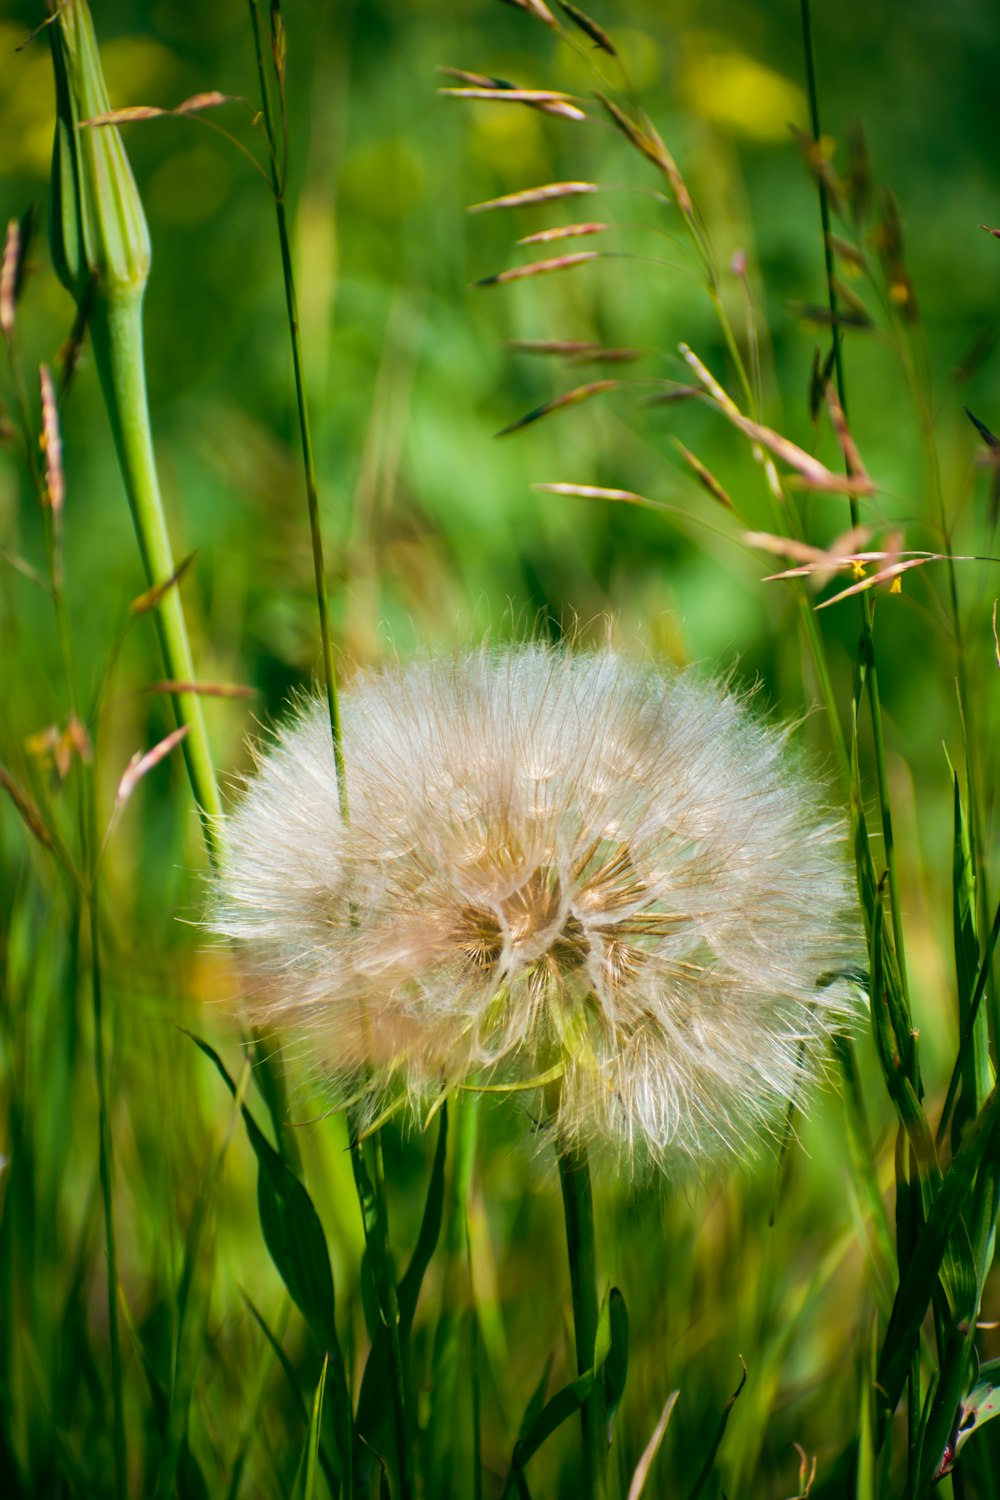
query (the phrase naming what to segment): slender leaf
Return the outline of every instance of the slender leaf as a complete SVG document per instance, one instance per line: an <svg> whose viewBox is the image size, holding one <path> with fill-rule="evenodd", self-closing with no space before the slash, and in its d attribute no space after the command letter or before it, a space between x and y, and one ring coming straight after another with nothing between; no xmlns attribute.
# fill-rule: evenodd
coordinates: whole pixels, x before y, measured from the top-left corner
<svg viewBox="0 0 1000 1500"><path fill-rule="evenodd" d="M552 1433L577 1413L586 1400L593 1386L594 1372L590 1370L558 1391L543 1407L525 1434L515 1446L512 1468L521 1470Z"/></svg>
<svg viewBox="0 0 1000 1500"><path fill-rule="evenodd" d="M250 1297L243 1291L242 1296L248 1309L260 1328L276 1359L284 1374L295 1403L303 1421L307 1420L307 1409L295 1371L277 1336L272 1330Z"/></svg>
<svg viewBox="0 0 1000 1500"><path fill-rule="evenodd" d="M931 1301L952 1230L971 1195L979 1166L994 1137L1000 1114L1000 1088L995 1087L976 1120L969 1128L958 1152L949 1166L898 1290L878 1365L878 1383L887 1411L892 1413L900 1399L920 1327Z"/></svg>
<svg viewBox="0 0 1000 1500"><path fill-rule="evenodd" d="M329 1355L325 1355L313 1403L306 1448L306 1464L302 1500L313 1500L317 1474L322 1420Z"/></svg>
<svg viewBox="0 0 1000 1500"><path fill-rule="evenodd" d="M258 1163L258 1210L265 1242L275 1267L323 1352L332 1358L334 1366L333 1409L341 1476L345 1479L346 1493L351 1494L352 1435L351 1412L344 1365L336 1328L332 1270L321 1222L308 1192L282 1157L270 1146L246 1105L241 1103L242 1118ZM206 1042L193 1033L186 1033L214 1064L235 1099L237 1088L217 1052Z"/></svg>
<svg viewBox="0 0 1000 1500"><path fill-rule="evenodd" d="M611 1443L614 1420L624 1392L628 1367L629 1335L629 1319L624 1297L618 1288L612 1287L608 1301L608 1315L610 1327L610 1342L608 1351L603 1363L603 1372L608 1444Z"/></svg>
<svg viewBox="0 0 1000 1500"><path fill-rule="evenodd" d="M875 1404L876 1392L877 1315L872 1321L867 1358L868 1369L861 1393L855 1500L878 1500L879 1492L878 1485L876 1439L877 1425Z"/></svg>
<svg viewBox="0 0 1000 1500"><path fill-rule="evenodd" d="M963 807L958 773L952 767L954 821L952 878L953 888L953 934L959 1013L960 1032L964 1032L968 1022L978 973L980 956L976 919L975 873L968 826ZM952 1149L958 1146L965 1124L977 1114L990 1089L990 1068L986 1013L981 1009L971 1023L972 1043L962 1071L961 1092L952 1122Z"/></svg>
<svg viewBox="0 0 1000 1500"><path fill-rule="evenodd" d="M628 1491L627 1500L640 1500L653 1463L660 1447L679 1395L679 1391L674 1390L667 1399L656 1426L633 1474Z"/></svg>
<svg viewBox="0 0 1000 1500"><path fill-rule="evenodd" d="M405 1358L422 1283L440 1235L444 1196L446 1151L448 1128L446 1111L442 1110L426 1200L417 1242L407 1269L398 1286L399 1338ZM392 1404L385 1398L391 1382L391 1333L383 1319L377 1327L363 1376L358 1400L356 1426L358 1437L378 1454L391 1439ZM370 1219L376 1212L373 1188L365 1171L362 1178L363 1214Z"/></svg>
<svg viewBox="0 0 1000 1500"><path fill-rule="evenodd" d="M687 1500L698 1500L711 1473L724 1436L732 1408L742 1392L747 1379L747 1367L741 1356L740 1361L742 1368L740 1381L730 1397L721 1415L715 1436L706 1456L701 1469Z"/></svg>

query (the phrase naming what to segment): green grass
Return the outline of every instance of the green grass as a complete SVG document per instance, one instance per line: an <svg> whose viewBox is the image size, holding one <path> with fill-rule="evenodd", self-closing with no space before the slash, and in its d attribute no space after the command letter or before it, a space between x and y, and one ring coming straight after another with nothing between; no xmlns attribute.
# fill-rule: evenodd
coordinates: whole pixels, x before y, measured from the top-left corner
<svg viewBox="0 0 1000 1500"><path fill-rule="evenodd" d="M7 323L0 455L0 1486L6 1495L603 1496L600 1411L615 1416L606 1492L621 1498L673 1392L679 1392L643 1494L921 1500L998 1495L996 1428L973 1431L952 1474L933 1487L960 1403L992 1416L998 1195L995 561L933 561L816 612L851 577L761 582L787 564L742 540L748 530L826 545L857 522L947 557L995 557L994 469L962 406L998 428L989 351L997 281L984 116L1000 42L987 7L972 4L944 28L928 11L886 44L870 16L724 6L708 23L624 1L559 33L514 6L359 7L343 15L231 5L95 14L113 103L169 105L212 87L267 104L260 127L242 105L204 112L256 153L265 181L219 136L192 119L129 125L154 251L144 329L154 466L136 333L73 281L95 330L72 377L58 352L75 310L54 276L40 227L22 252L16 319ZM315 679L330 695L355 662L529 631L638 642L664 659L759 679L775 717L805 719L800 733L850 817L860 905L858 972L871 992L871 1028L838 1046L828 1087L778 1152L726 1180L626 1183L599 1154L591 1162L597 1283L581 1174L563 1171L575 1277L567 1261L556 1155L538 1142L531 1104L487 1093L459 1096L423 1135L394 1115L366 1142L293 1039L244 1036L232 956L204 942L207 853L180 754L145 765L104 842L129 757L164 742L176 711L202 807L247 764L244 736ZM44 149L54 119L45 37L4 63L5 219L46 196ZM842 454L810 362L828 369L875 490L805 495L779 456L769 485L746 422L770 427L839 473ZM436 97L436 62L559 89L580 100L588 122ZM566 201L464 218L464 206L546 182L585 178L613 189ZM590 363L502 350L503 340L569 339L637 349L635 363ZM52 508L52 440L39 451L38 364L55 372L65 506ZM471 282L529 260L600 247L608 258L476 291ZM514 241L556 223L607 220L608 233L515 249ZM531 483L623 489L654 506L531 490ZM194 551L194 563L157 600L129 606ZM621 384L561 410L566 392L613 378ZM850 133L860 117L872 147L872 183ZM703 393L676 403L649 403L681 383ZM713 408L701 368L739 411ZM208 696L162 690L196 675Z"/></svg>

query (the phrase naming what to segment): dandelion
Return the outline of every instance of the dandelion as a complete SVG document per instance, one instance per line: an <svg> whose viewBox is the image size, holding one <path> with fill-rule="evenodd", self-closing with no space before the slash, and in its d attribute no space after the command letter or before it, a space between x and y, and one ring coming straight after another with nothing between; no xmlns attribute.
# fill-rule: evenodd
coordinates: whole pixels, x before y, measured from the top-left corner
<svg viewBox="0 0 1000 1500"><path fill-rule="evenodd" d="M265 754L231 821L212 925L239 946L254 1017L303 1037L315 1062L333 1078L365 1078L371 1111L402 1094L418 1105L476 1075L515 1085L542 1084L560 1141L608 1144L623 1157L677 1167L748 1155L822 1066L826 1041L852 1008L846 985L831 979L845 960L848 896L842 823L823 814L815 782L797 765L788 732L765 726L744 699L716 683L630 663L613 653L576 654L535 644L364 672L343 697L343 746L351 820L342 822L325 708L307 701Z"/></svg>

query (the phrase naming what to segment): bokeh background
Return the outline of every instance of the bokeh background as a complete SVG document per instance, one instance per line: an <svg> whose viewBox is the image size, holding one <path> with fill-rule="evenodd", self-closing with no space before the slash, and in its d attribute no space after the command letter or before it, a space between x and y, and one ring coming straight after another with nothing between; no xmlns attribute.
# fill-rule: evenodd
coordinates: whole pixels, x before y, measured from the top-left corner
<svg viewBox="0 0 1000 1500"><path fill-rule="evenodd" d="M344 666L495 638L570 631L758 683L769 713L796 718L833 802L843 801L790 595L676 457L675 434L712 467L750 525L770 526L767 497L746 443L700 404L650 407L651 380L684 379L680 340L729 381L725 345L676 215L648 194L659 182L595 108L586 124L439 97L439 63L587 95L594 80L579 56L513 6L480 0L337 4L288 0L289 200L338 655ZM231 777L247 767L246 738L314 680L320 660L280 265L268 188L231 144L194 119L132 125L125 134L154 237L146 332L151 409L175 555L197 554L182 589L202 678L249 687L252 699L206 701L217 764ZM774 1160L723 1184L599 1184L600 1261L633 1312L633 1361L614 1454L623 1474L634 1465L670 1390L682 1392L648 1493L689 1493L745 1358L750 1371L705 1494L788 1497L799 1489L797 1443L820 1460L813 1495L842 1495L875 1305L839 1098L833 1089L799 1130L777 1194ZM0 1472L19 1494L110 1493L110 1448L89 1002L57 880L7 804L0 806L0 1133L3 1284ZM995 121L1000 25L987 0L816 7L823 123L844 172L849 131L863 125L874 177L898 199L920 321L913 347L928 377L941 488L959 553L990 553L989 478L976 465L983 446L961 408L1000 428L994 336L1000 324L1000 245L979 226L1000 220ZM127 809L107 863L108 983L133 1491L152 1494L158 1451L155 1384L167 1384L184 1240L208 1164L231 1122L226 1094L177 1024L207 1033L239 1068L235 975L197 927L206 895L204 857L179 757L149 775ZM767 420L835 464L833 440L816 436L808 406L810 363L830 337L802 313L825 298L816 188L791 130L808 124L797 4L612 0L599 12L701 206L723 270L722 295L741 331L747 304L730 258L744 252L761 330ZM259 1241L252 1155L235 1136L219 1181L204 1269L204 1339L190 1419L191 1493L290 1494L305 1430L285 1377L240 1294L246 1290L279 1333L304 1391L314 1386L319 1360ZM962 759L943 577L926 568L878 603L878 641L909 946L925 1070L942 1091L955 1038L950 913L952 787L942 745ZM521 1110L488 1109L473 1205L473 1273L480 1316L486 1494L496 1493L524 1407L551 1354L554 1383L569 1370L568 1285L554 1172ZM143 575L94 373L86 354L63 414L67 593L80 693L88 702ZM253 101L257 82L245 5L106 1L93 6L112 103L171 105L210 87ZM871 297L875 328L846 334L852 429L881 492L870 514L905 527L908 546L940 546L917 410L891 328ZM45 596L0 558L0 759L28 782L53 777L31 739L67 717L56 633ZM44 36L21 48L40 11L8 0L0 17L0 212L4 221L45 200L52 131L51 65ZM331 1242L345 1341L364 1355L358 1267L363 1240L343 1132L313 1079L291 1078L308 1180ZM127 758L172 727L149 620L129 632L101 723L99 779L107 808ZM580 339L642 351L619 375L637 383L498 440L494 433L551 396L607 372L511 352L507 340ZM997 565L967 563L959 573L983 778L991 796L999 701L990 614ZM471 283L516 261L515 237L578 216L607 220L610 257L557 276L477 290ZM19 334L27 368L54 357L73 320L38 233ZM394 1124L386 1132L393 1235L403 1260L416 1232L432 1143ZM0 451L0 546L42 568L43 527L23 464L9 441ZM572 204L468 217L466 205L560 178L586 178L608 189ZM859 616L850 601L819 616L846 724ZM574 1495L574 1429L563 1429L532 1464L534 1494ZM671 514L535 492L537 480L620 486L676 508ZM863 1036L858 1066L888 1185L892 1114ZM803 505L809 537L826 541L846 527L843 501L818 497ZM424 1355L442 1299L462 1295L431 1268L417 1325ZM260 155L249 108L233 103L216 117ZM468 1419L456 1425L455 1495L470 1493ZM993 1496L987 1429L967 1493ZM68 816L69 793L50 783L56 816Z"/></svg>

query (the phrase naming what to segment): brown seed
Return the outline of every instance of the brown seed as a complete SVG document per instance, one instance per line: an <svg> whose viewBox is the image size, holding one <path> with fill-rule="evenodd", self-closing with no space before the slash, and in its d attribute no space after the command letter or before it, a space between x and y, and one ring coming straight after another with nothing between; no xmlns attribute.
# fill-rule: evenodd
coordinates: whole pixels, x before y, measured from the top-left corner
<svg viewBox="0 0 1000 1500"><path fill-rule="evenodd" d="M42 432L40 443L44 456L44 466L46 486L46 498L55 519L61 515L65 497L65 482L62 461L62 443L54 388L50 371L46 365L42 365L39 372L40 378L42 413Z"/></svg>
<svg viewBox="0 0 1000 1500"><path fill-rule="evenodd" d="M516 242L520 245L528 245L590 235L603 232L609 229L610 225L600 222L581 222L549 228L521 238Z"/></svg>
<svg viewBox="0 0 1000 1500"><path fill-rule="evenodd" d="M597 184L580 181L567 181L545 184L538 187L519 191L469 206L466 212L475 213L526 206L568 197L594 193L599 190Z"/></svg>
<svg viewBox="0 0 1000 1500"><path fill-rule="evenodd" d="M574 253L510 268L483 278L473 284L478 287L487 287L567 269L602 257L598 251L587 251Z"/></svg>
<svg viewBox="0 0 1000 1500"><path fill-rule="evenodd" d="M21 243L19 220L12 218L8 224L0 268L0 330L9 343L13 340L15 331L16 292Z"/></svg>

